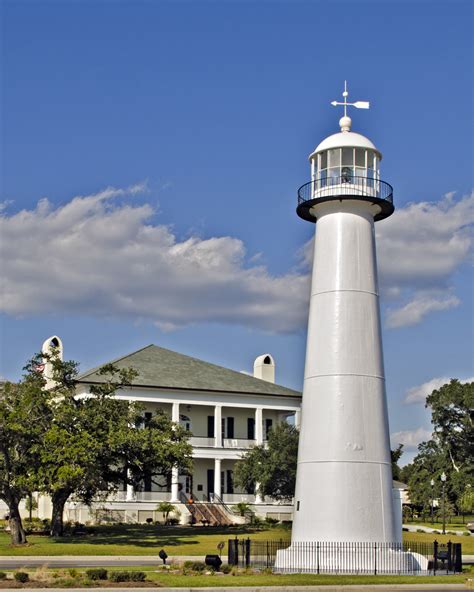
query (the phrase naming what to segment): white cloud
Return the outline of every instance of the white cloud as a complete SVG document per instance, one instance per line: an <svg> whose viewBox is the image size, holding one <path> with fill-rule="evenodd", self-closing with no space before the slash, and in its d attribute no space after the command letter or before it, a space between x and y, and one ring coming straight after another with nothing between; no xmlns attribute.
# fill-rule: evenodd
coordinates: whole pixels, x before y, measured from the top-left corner
<svg viewBox="0 0 474 592"><path fill-rule="evenodd" d="M139 184L126 189L108 188L94 195L76 197L64 205L53 207L47 199L40 200L36 209L0 217L0 233L2 237L2 311L12 315L68 313L150 319L165 330L200 321L239 324L277 332L294 331L304 325L308 292L308 277L303 274L291 273L281 276L271 275L265 267L247 262L244 244L236 238L222 237L203 239L193 237L180 241L168 227L150 223L154 210L148 205L133 205L115 202L113 198L146 191L146 184Z"/></svg>
<svg viewBox="0 0 474 592"><path fill-rule="evenodd" d="M130 203L130 197L147 191L146 183L140 183L125 189L110 187L94 195L76 197L66 204L55 207L46 199L41 199L34 210L24 210L12 215L0 210L0 230L2 238L2 311L12 315L68 313L150 319L165 330L196 322L220 322L238 324L278 332L294 331L304 326L307 316L309 274L307 269L312 257L312 243L305 244L297 255L301 268L281 276L271 275L259 261L259 252L247 258L244 242L231 236L179 240L169 227L155 223L155 211L148 205ZM392 328L420 323L428 314L458 306L459 300L449 285L453 274L467 260L472 238L467 227L473 220L474 193L457 201L451 193L436 202L413 203L397 210L391 218L376 225L381 291L391 303L386 323Z"/></svg>
<svg viewBox="0 0 474 592"><path fill-rule="evenodd" d="M432 393L432 391L440 388L451 381L451 378L445 377L436 377L420 385L411 388L405 393L404 403L409 404L425 403L426 397ZM463 379L459 381L464 384L472 382L474 381L474 377Z"/></svg>
<svg viewBox="0 0 474 592"><path fill-rule="evenodd" d="M437 311L445 310L456 307L460 304L460 300L454 296L442 296L438 298L416 294L412 300L403 306L397 309L389 309L386 318L386 325L390 328L396 328L414 325L420 323L426 315L432 312Z"/></svg>
<svg viewBox="0 0 474 592"><path fill-rule="evenodd" d="M430 313L457 307L461 301L451 292L450 281L455 271L468 259L472 243L472 231L470 227L474 220L474 193L457 200L451 192L436 202L409 203L406 207L398 209L389 219L376 225L377 251L381 289L385 299L402 302L399 306L390 308L387 313L387 326L393 328L418 324Z"/></svg>
<svg viewBox="0 0 474 592"><path fill-rule="evenodd" d="M399 444L403 444L406 451L415 450L421 442L429 440L431 438L432 432L421 427L420 427L415 430L408 430L396 432L391 434L390 439L392 448L396 448Z"/></svg>

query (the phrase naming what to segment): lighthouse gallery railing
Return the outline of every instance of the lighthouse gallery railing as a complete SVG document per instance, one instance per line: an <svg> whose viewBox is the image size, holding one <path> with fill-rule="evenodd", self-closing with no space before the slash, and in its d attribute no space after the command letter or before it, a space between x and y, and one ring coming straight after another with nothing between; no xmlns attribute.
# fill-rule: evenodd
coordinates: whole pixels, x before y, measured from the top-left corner
<svg viewBox="0 0 474 592"><path fill-rule="evenodd" d="M393 187L389 184L377 178L362 176L356 176L351 173L347 173L339 176L331 176L323 178L319 178L302 185L298 190L298 205L305 202L315 199L329 197L364 197L387 201L393 204Z"/></svg>

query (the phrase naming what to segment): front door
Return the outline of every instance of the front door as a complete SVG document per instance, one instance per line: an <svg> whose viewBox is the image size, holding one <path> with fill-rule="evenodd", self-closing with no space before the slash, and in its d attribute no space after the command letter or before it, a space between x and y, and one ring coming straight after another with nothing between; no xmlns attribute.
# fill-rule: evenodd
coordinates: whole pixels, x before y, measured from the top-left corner
<svg viewBox="0 0 474 592"><path fill-rule="evenodd" d="M210 495L214 493L214 469L208 469L207 472L207 488L208 500Z"/></svg>

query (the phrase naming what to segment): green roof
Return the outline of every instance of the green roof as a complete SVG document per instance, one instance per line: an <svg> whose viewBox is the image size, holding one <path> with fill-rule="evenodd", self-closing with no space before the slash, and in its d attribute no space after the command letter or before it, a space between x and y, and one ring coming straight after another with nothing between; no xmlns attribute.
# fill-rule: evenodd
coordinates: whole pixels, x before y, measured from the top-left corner
<svg viewBox="0 0 474 592"><path fill-rule="evenodd" d="M133 368L138 372L138 376L133 382L133 386L150 387L162 389L178 389L264 395L272 395L301 398L300 392L278 385L235 371L153 345L146 347L111 362L119 369L128 368ZM98 374L99 367L79 374L77 381L81 383L93 383L104 382L104 377Z"/></svg>

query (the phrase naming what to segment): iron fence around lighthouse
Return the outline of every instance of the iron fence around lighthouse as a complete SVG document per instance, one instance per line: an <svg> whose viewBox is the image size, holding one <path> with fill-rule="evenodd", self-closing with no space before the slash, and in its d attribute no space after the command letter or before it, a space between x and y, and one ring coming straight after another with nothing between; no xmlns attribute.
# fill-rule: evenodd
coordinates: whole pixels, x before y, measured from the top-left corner
<svg viewBox="0 0 474 592"><path fill-rule="evenodd" d="M228 565L261 569L271 569L276 573L290 573L341 574L368 575L386 574L399 575L415 575L419 574L434 575L441 573L452 574L462 572L462 549L460 543L417 542L407 543L345 542L296 542L292 544L287 540L271 540L267 541L235 538L228 541Z"/></svg>

